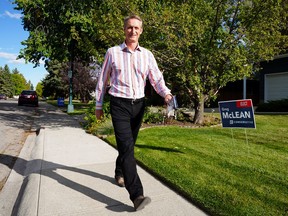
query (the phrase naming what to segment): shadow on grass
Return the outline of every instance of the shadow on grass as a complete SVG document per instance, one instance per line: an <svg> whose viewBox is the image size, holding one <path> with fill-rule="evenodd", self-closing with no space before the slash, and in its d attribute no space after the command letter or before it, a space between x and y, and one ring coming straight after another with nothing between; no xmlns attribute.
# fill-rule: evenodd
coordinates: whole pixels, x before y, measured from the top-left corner
<svg viewBox="0 0 288 216"><path fill-rule="evenodd" d="M185 153L177 149L171 148L162 147L154 146L147 145L141 144L135 144L136 147L144 149L149 149L161 151L172 152L180 153L184 154Z"/></svg>

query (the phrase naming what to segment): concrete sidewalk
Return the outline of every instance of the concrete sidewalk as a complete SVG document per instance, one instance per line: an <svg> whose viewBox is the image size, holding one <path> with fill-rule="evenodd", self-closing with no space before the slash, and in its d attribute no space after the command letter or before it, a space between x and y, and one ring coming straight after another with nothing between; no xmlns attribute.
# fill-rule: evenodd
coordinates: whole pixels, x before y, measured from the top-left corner
<svg viewBox="0 0 288 216"><path fill-rule="evenodd" d="M197 208L138 166L138 172L142 181L146 195L151 197L152 202L141 211L135 212L126 189L118 187L115 183L114 176L115 160L117 156L117 151L109 145L100 139L92 135L88 134L80 127L74 117L69 116L52 106L45 103L41 103L38 109L40 115L35 122L35 129L42 127L35 134L29 135L23 148L3 189L0 194L0 216L16 215L25 216L75 215L80 216L101 215L141 215L170 216L177 215L181 216L190 215L207 215Z"/></svg>

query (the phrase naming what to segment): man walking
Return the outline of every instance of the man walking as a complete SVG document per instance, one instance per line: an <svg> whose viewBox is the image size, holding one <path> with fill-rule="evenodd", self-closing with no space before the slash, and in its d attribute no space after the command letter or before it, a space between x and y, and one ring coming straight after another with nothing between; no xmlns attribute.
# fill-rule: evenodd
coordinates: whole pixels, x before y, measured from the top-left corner
<svg viewBox="0 0 288 216"><path fill-rule="evenodd" d="M170 90L166 87L164 79L162 74L158 68L156 61L152 53L148 50L139 46L138 40L143 31L142 24L142 20L139 16L133 15L124 19L124 24L125 42L120 45L108 49L103 64L101 73L98 79L96 90L96 116L98 120L103 117L102 103L108 82L110 82L110 88L108 93L110 94L110 110L117 144L118 156L116 161L115 178L118 185L126 188L130 195L130 199L133 203L136 211L142 209L152 201L149 197L145 197L142 184L137 172L136 163L134 156L134 147L142 121L145 107L144 98L144 93L147 76L151 84L157 93L164 98L166 103L169 103L172 98Z"/></svg>

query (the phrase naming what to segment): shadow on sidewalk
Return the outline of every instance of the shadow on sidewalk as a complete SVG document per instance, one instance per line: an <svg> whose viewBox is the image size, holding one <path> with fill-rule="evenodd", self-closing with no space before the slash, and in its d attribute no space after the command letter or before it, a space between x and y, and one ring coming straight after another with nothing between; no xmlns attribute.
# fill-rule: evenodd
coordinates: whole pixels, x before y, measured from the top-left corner
<svg viewBox="0 0 288 216"><path fill-rule="evenodd" d="M11 156L10 155L0 154L0 163L1 163L16 171L16 172L24 177L24 179L19 192L13 208L12 215L17 215L18 209L20 205L23 196L25 192L25 189L28 183L28 178L32 173L46 176L53 179L61 184L85 195L90 198L107 205L106 208L112 211L119 212L133 212L134 208L123 203L78 183L67 178L61 175L56 172L57 169L61 169L66 170L101 179L109 182L112 184L116 185L114 178L104 175L86 170L73 167L66 166L39 159L28 161L24 159ZM10 167L10 163L6 163L12 160L17 160L14 167ZM117 206L123 206L120 208L112 208Z"/></svg>

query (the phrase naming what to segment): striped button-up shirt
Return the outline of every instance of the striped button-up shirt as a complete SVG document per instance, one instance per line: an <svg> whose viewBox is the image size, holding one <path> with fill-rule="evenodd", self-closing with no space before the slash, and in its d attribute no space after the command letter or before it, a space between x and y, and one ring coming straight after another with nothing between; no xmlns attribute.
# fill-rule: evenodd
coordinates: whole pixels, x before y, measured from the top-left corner
<svg viewBox="0 0 288 216"><path fill-rule="evenodd" d="M159 69L155 59L152 53L148 50L138 45L134 52L129 51L125 43L108 49L103 63L102 70L98 78L98 82L96 88L96 109L102 109L103 100L107 85L110 85L109 94L116 97L132 99L137 99L145 97L144 93L146 82L147 76L151 84L155 90L160 96L164 97L168 94L171 94L170 90L166 87L163 75Z"/></svg>

